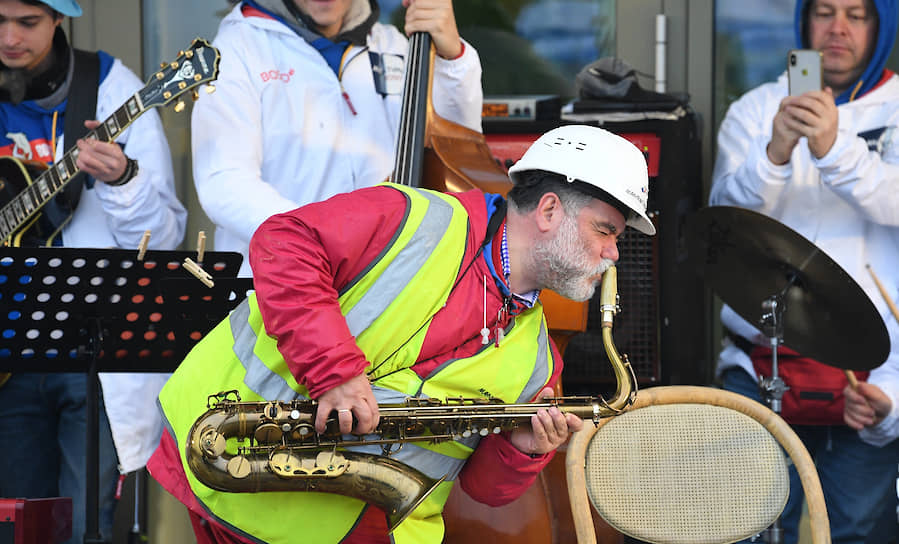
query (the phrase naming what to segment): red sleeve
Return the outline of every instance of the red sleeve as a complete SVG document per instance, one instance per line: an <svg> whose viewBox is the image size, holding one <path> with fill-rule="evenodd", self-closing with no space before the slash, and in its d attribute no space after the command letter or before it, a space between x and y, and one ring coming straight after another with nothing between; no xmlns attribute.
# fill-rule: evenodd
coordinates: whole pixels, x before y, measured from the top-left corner
<svg viewBox="0 0 899 544"><path fill-rule="evenodd" d="M458 480L465 492L474 500L494 507L509 503L521 496L533 483L538 475L554 456L554 452L532 458L519 450L509 441L507 433L496 435L490 435L481 440L474 452L469 458L459 475ZM553 341L551 344L555 364L553 374L547 385L553 388L559 379L562 369L562 360Z"/></svg>
<svg viewBox="0 0 899 544"><path fill-rule="evenodd" d="M458 480L465 492L478 502L495 507L510 503L524 493L533 483L542 469L549 463L555 452L533 458L514 447L504 435L490 435L482 440L459 474Z"/></svg>
<svg viewBox="0 0 899 544"><path fill-rule="evenodd" d="M258 304L268 333L277 339L279 350L299 383L308 388L313 398L361 373L368 364L350 332L338 304L338 290L361 273L369 262L385 247L400 224L405 212L405 196L393 189L376 187L335 196L323 202L312 204L269 218L257 229L250 243L250 258ZM354 214L346 211L366 211Z"/></svg>

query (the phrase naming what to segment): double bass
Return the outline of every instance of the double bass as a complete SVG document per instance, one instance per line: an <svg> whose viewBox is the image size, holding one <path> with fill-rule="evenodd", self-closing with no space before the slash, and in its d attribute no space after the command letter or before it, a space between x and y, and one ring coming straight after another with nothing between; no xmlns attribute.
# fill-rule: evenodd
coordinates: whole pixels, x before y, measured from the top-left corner
<svg viewBox="0 0 899 544"><path fill-rule="evenodd" d="M392 182L446 192L460 192L476 188L491 193L505 195L513 186L506 171L492 155L483 134L442 118L434 111L432 101L432 74L435 53L429 33L417 32L410 37L398 140ZM444 542L450 544L489 541L499 544L537 544L575 542L576 538L566 485L563 446L529 489L512 503L499 507L491 507L474 501L458 485L453 487L444 510L445 532ZM572 335L585 331L588 307L586 302L573 302L545 289L541 298L551 335L561 354ZM595 517L599 542L622 542L623 537ZM556 394L562 396L561 384L557 384Z"/></svg>

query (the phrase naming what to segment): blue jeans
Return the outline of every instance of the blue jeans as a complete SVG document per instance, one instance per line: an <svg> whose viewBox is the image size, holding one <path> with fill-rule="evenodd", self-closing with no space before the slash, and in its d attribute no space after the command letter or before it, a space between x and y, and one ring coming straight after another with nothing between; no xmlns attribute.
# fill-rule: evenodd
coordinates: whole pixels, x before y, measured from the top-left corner
<svg viewBox="0 0 899 544"><path fill-rule="evenodd" d="M890 497L895 494L897 463L899 459L899 440L895 440L883 447L875 447L864 442L858 437L858 433L847 426L808 426L794 425L793 429L804 443L815 463L824 493L830 525L833 544L864 544L866 537L873 529L888 505L894 504ZM797 471L790 465L790 495L781 519L785 544L795 544L798 539L798 523L802 512L804 495ZM764 404L757 382L742 368L726 370L722 376L724 388L744 395Z"/></svg>
<svg viewBox="0 0 899 544"><path fill-rule="evenodd" d="M0 389L0 497L15 498L71 497L73 506L72 537L67 543L83 544L86 527L86 438L87 426L86 403L87 375L82 373L15 373ZM115 489L118 477L117 459L108 422L101 398L99 412L99 528L104 539L111 540L115 506Z"/></svg>

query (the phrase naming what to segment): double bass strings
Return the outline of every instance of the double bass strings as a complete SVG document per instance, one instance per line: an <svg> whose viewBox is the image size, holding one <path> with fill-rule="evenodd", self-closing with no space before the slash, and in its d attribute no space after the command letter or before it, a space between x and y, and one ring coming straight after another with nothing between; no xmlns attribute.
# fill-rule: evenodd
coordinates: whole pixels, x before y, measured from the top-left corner
<svg viewBox="0 0 899 544"><path fill-rule="evenodd" d="M418 185L417 180L420 176L421 165L412 164L413 150L423 146L425 125L423 117L426 113L427 103L421 99L422 93L426 93L429 77L427 66L430 54L430 37L425 33L414 33L410 40L402 105L402 113L398 136L393 177L392 181L407 185Z"/></svg>

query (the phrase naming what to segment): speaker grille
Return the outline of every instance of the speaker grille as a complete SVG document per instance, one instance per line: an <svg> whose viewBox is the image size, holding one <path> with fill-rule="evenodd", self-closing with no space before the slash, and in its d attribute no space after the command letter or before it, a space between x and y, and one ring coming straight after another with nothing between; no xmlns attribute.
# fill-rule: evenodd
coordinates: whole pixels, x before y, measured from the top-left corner
<svg viewBox="0 0 899 544"><path fill-rule="evenodd" d="M614 342L620 354L627 354L639 384L657 384L660 379L659 334L659 311L658 236L647 236L628 228L619 239L618 286L620 311L614 318L612 331ZM563 385L565 394L597 394L597 386L615 384L615 377L604 348L601 329L600 292L598 287L596 293L589 303L586 331L576 335L570 340L563 355L565 365L563 373Z"/></svg>

